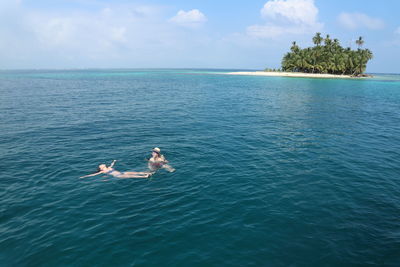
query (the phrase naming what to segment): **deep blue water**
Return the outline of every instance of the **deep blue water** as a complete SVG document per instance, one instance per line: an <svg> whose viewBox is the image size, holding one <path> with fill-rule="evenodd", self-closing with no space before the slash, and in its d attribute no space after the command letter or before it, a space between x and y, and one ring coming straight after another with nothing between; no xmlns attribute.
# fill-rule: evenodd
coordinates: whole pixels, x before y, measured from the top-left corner
<svg viewBox="0 0 400 267"><path fill-rule="evenodd" d="M98 70L72 71L0 71L0 261L2 266L366 266L400 266L400 75L381 76L366 80L343 80L220 75L223 70ZM160 171L150 179L119 179L102 175L79 180L79 176L95 172L98 164L117 159L116 170L146 171L146 159L154 146L159 146L177 172L171 173Z"/></svg>

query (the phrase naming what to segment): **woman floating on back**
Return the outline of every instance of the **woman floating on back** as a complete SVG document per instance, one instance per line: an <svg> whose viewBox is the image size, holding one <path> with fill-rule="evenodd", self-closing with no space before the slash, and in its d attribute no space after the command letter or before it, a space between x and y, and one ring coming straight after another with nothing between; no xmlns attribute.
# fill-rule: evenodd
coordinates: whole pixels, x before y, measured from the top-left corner
<svg viewBox="0 0 400 267"><path fill-rule="evenodd" d="M150 172L120 172L114 169L113 167L116 161L115 159L108 168L105 164L100 164L98 167L98 171L95 173L79 177L82 178L94 176L101 174L104 174L113 176L117 178L147 178L149 177L154 173Z"/></svg>

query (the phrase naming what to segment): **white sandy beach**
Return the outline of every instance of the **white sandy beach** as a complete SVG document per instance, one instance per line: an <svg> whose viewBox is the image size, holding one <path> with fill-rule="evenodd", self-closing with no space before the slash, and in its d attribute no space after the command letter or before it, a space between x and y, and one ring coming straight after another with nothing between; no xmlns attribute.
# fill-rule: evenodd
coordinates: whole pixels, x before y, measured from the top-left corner
<svg viewBox="0 0 400 267"><path fill-rule="evenodd" d="M360 78L358 77L353 77L349 75L339 75L327 74L305 73L285 72L276 72L258 71L246 72L241 71L237 72L230 72L225 74L234 75L240 75L261 76L268 76L289 77L294 77L315 78L343 78L347 79L352 78Z"/></svg>

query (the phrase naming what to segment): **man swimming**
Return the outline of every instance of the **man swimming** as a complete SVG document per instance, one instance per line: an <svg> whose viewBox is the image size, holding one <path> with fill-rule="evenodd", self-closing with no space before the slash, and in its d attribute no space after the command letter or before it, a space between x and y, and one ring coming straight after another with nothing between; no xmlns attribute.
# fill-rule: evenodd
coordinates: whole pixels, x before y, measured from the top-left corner
<svg viewBox="0 0 400 267"><path fill-rule="evenodd" d="M152 149L152 156L148 161L148 167L152 173L153 173L159 169L163 168L170 172L174 172L175 170L173 167L168 164L167 165L168 161L165 158L160 152L160 148L156 147Z"/></svg>

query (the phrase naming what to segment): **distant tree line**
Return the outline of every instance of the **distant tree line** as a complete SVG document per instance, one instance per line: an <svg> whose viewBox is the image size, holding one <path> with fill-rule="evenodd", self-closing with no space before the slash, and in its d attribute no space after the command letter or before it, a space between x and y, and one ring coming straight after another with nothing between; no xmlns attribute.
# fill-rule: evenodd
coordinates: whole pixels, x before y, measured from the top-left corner
<svg viewBox="0 0 400 267"><path fill-rule="evenodd" d="M350 47L343 48L340 44L338 39L331 39L328 34L325 38L321 37L321 33L316 33L312 40L315 46L302 49L294 42L293 42L289 52L285 54L282 60L282 71L313 73L343 74L347 75L360 76L365 72L368 61L373 58L372 52L368 49L361 49L364 42L363 38L361 36L356 42L358 49L353 51Z"/></svg>

